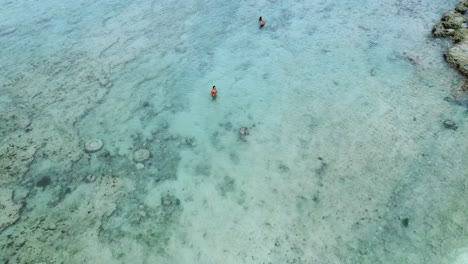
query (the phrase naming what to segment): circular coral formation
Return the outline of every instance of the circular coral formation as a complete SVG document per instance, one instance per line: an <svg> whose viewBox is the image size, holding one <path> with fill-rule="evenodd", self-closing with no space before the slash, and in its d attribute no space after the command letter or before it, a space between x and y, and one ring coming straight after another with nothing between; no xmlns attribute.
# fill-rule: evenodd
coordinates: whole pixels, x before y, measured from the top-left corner
<svg viewBox="0 0 468 264"><path fill-rule="evenodd" d="M88 153L93 153L98 151L102 149L103 145L103 141L100 139L91 139L85 143L85 151Z"/></svg>
<svg viewBox="0 0 468 264"><path fill-rule="evenodd" d="M145 149L142 149L144 148L136 150L133 154L133 160L138 163L141 163L149 159L151 154L149 150Z"/></svg>

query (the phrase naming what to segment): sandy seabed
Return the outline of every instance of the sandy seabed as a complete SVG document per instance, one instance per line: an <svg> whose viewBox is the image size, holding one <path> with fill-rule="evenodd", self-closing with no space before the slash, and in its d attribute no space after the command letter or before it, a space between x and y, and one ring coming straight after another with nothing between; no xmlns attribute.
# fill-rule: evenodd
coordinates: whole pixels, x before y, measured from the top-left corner
<svg viewBox="0 0 468 264"><path fill-rule="evenodd" d="M0 5L0 228L0 260L4 263L360 263L468 263L468 147L467 105L452 98L452 94L463 82L463 78L442 59L448 41L430 37L433 24L457 1L342 1L193 1L189 0L135 1L17 1L7 1ZM218 86L219 96L214 102L209 96L212 85ZM266 27L258 29L258 16L266 18ZM443 126L446 119L455 122L456 129ZM239 137L240 127L248 128L248 135Z"/></svg>

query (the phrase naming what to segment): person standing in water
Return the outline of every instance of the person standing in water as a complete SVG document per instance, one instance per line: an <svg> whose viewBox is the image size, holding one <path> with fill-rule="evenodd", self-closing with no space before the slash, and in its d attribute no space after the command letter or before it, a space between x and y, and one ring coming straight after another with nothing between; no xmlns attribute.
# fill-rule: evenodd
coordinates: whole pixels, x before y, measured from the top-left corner
<svg viewBox="0 0 468 264"><path fill-rule="evenodd" d="M260 28L264 27L265 23L265 21L262 17L261 15L259 18L259 22Z"/></svg>
<svg viewBox="0 0 468 264"><path fill-rule="evenodd" d="M213 100L215 100L217 96L217 90L216 86L213 86L212 90L211 91L211 95Z"/></svg>

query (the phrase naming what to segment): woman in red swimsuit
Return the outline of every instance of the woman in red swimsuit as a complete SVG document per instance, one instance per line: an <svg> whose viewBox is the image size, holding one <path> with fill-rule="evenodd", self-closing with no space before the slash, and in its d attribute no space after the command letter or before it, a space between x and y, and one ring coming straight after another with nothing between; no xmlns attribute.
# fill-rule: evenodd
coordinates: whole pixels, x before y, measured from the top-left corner
<svg viewBox="0 0 468 264"><path fill-rule="evenodd" d="M211 91L211 95L213 100L216 99L217 93L216 85L215 87L214 85Z"/></svg>

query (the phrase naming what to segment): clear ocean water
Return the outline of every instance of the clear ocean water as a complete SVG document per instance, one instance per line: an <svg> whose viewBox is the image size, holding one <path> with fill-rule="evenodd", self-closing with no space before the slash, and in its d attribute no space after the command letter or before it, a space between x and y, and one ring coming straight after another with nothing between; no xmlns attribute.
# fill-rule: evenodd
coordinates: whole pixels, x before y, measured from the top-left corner
<svg viewBox="0 0 468 264"><path fill-rule="evenodd" d="M447 12L459 2L419 0L359 1L277 1L159 0L112 1L4 0L0 5L0 260L4 263L367 263L468 263L468 110L467 105L452 98L465 79L443 60L449 40L431 38L431 28ZM96 151L84 148L92 139L104 145ZM443 127L444 120L452 120L459 127L455 130ZM211 86L218 87L218 99L210 99ZM150 152L150 157L137 157L142 148ZM263 29L258 26L259 15L267 21ZM240 127L248 128L248 135L239 136Z"/></svg>

